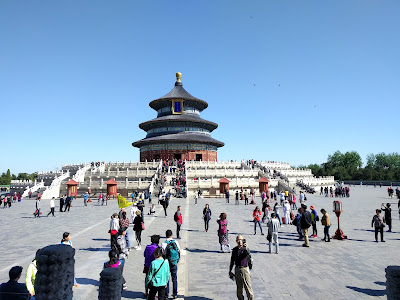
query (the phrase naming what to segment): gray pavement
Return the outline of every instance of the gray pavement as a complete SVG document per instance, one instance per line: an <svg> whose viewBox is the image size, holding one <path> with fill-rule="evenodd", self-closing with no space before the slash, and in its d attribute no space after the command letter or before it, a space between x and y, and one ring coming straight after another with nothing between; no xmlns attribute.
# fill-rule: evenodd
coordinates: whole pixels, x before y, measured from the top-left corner
<svg viewBox="0 0 400 300"><path fill-rule="evenodd" d="M144 246L149 243L151 234L159 234L164 237L166 228L175 231L173 216L177 205L182 205L184 221L179 242L183 251L178 270L179 290L180 298L205 300L210 299L236 299L236 284L228 278L230 254L219 253L216 219L222 211L228 214L229 229L231 246L235 246L235 236L239 233L244 235L248 242L254 261L254 267L251 273L255 299L356 299L385 298L385 268L389 265L400 265L400 256L398 249L400 238L400 223L397 211L397 200L388 198L386 188L363 187L351 187L351 198L340 198L343 202L343 212L340 220L342 229L349 239L345 241L322 242L323 228L319 223L319 235L317 239L310 239L310 248L301 247L302 242L297 239L297 234L294 226L286 225L280 230L280 251L279 255L267 253L268 245L265 236L254 235L252 219L253 205L245 206L242 200L239 206L234 205L234 198L229 205L225 203L225 199L199 199L198 205L194 205L194 199L173 199L166 219L161 207L157 206L156 216L145 216L146 230L142 233L143 246L141 251L132 250L126 264L124 274L129 289L123 293L123 299L143 299L144 282L143 265L143 254ZM49 201L44 200L42 204L43 218L33 219L35 200L24 200L20 203L13 204L12 209L0 209L0 250L3 258L0 267L0 281L7 281L9 267L17 264L23 266L25 271L37 248L52 244L60 243L63 231L71 232L73 244L77 251L75 268L77 281L81 285L74 289L74 299L97 300L99 275L109 249L109 236L108 231L110 215L118 210L116 201L110 202L108 206L97 206L96 202L84 207L81 198L75 201L69 213L59 213L56 207L56 217L46 217L49 208ZM386 243L375 243L371 223L375 209L380 207L382 202L393 202L393 233L385 233ZM337 219L332 210L332 199L317 195L308 195L307 205L315 205L318 212L322 208L327 209L332 221L331 236L337 228ZM205 203L209 203L213 214L209 232L204 232L202 213ZM130 237L134 245L134 234L130 227ZM256 199L258 206L262 200ZM144 209L147 214L148 205Z"/></svg>

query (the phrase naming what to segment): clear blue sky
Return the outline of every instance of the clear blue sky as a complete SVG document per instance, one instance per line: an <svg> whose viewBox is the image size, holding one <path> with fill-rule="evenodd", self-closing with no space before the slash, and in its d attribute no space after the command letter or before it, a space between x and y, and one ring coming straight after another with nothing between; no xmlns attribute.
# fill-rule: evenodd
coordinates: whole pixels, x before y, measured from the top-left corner
<svg viewBox="0 0 400 300"><path fill-rule="evenodd" d="M213 133L213 137L227 144L217 152L220 160L251 158L266 160L286 161L294 165L324 162L335 151L358 151L363 159L370 153L399 151L400 41L400 1L265 1L52 1L26 1L4 0L0 2L0 92L2 135L0 154L0 173L10 168L12 173L52 170L66 163L100 160L139 161L139 151L130 144L146 136L138 127L139 123L156 117L156 112L148 106L149 102L167 93L173 88L176 72L182 72L183 85L191 94L210 103L201 116L220 125Z"/></svg>

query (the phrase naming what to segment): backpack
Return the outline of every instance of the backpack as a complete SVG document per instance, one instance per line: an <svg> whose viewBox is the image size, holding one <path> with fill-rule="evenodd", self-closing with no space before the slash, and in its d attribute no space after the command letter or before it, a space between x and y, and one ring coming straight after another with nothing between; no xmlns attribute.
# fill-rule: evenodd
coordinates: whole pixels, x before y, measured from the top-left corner
<svg viewBox="0 0 400 300"><path fill-rule="evenodd" d="M180 258L180 253L176 244L175 241L171 240L173 241L166 241L167 245L166 250L166 258L169 261L170 265L175 265L179 262Z"/></svg>
<svg viewBox="0 0 400 300"><path fill-rule="evenodd" d="M178 220L177 212L175 212L174 217L174 221L177 222Z"/></svg>
<svg viewBox="0 0 400 300"><path fill-rule="evenodd" d="M227 232L227 228L226 230L227 225L227 221L225 219L224 221L220 221L220 233L222 234L226 234Z"/></svg>

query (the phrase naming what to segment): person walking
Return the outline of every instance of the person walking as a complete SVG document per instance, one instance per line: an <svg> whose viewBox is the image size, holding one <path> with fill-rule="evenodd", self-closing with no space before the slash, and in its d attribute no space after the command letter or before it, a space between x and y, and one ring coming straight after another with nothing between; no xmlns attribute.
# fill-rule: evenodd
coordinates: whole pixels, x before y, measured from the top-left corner
<svg viewBox="0 0 400 300"><path fill-rule="evenodd" d="M221 213L218 219L217 218L217 222L219 226L218 232L220 247L222 253L228 252L229 253L230 252L230 248L228 235L228 231L227 226L228 226L227 215L226 213Z"/></svg>
<svg viewBox="0 0 400 300"><path fill-rule="evenodd" d="M317 223L319 220L319 218L316 211L314 206L312 204L310 207L311 211L312 229L313 230L312 233L311 237L316 238L317 238Z"/></svg>
<svg viewBox="0 0 400 300"><path fill-rule="evenodd" d="M69 212L70 210L72 200L72 196L68 195L65 202L65 207L64 212L68 211L67 210L67 208Z"/></svg>
<svg viewBox="0 0 400 300"><path fill-rule="evenodd" d="M304 244L301 246L305 247L309 247L309 239L308 232L309 228L312 224L311 214L308 210L307 212L307 206L304 204L301 205L302 211L302 216L300 220L302 232L303 232L304 240Z"/></svg>
<svg viewBox="0 0 400 300"><path fill-rule="evenodd" d="M259 207L260 206L256 206L256 207L253 212L254 231L254 235L256 235L256 232L257 224L259 225L261 233L261 235L264 235L262 228L261 221L261 217L262 213Z"/></svg>
<svg viewBox="0 0 400 300"><path fill-rule="evenodd" d="M324 240L326 242L330 242L329 227L330 229L331 224L329 216L325 209L321 209L320 211L322 215L321 219L321 223L324 227L324 238L321 240Z"/></svg>
<svg viewBox="0 0 400 300"><path fill-rule="evenodd" d="M38 218L40 218L40 209L41 211L40 204L41 198L39 197L36 201L36 210L34 216Z"/></svg>
<svg viewBox="0 0 400 300"><path fill-rule="evenodd" d="M89 198L89 196L88 192L86 192L83 198L84 198L84 206L87 206L87 202Z"/></svg>
<svg viewBox="0 0 400 300"><path fill-rule="evenodd" d="M162 248L156 248L153 253L155 259L151 263L146 278L145 283L145 287L148 291L149 289L148 300L152 300L156 299L156 294L158 294L158 299L160 300L167 299L168 295L168 291L166 294L166 285L169 284L169 276L171 272L169 263L167 259L163 259L162 252ZM172 297L175 299L178 297Z"/></svg>
<svg viewBox="0 0 400 300"><path fill-rule="evenodd" d="M162 244L163 254L168 261L170 269L171 278L173 285L172 297L175 299L177 298L178 282L177 280L178 264L180 260L180 248L178 242L173 239L171 230L167 230L166 233L167 240ZM167 287L166 291L165 298L168 299L169 291L169 278L168 280Z"/></svg>
<svg viewBox="0 0 400 300"><path fill-rule="evenodd" d="M211 217L212 213L210 207L209 209L209 204L206 204L204 209L203 210L203 217L205 228L205 232L208 232L209 226L209 222L211 219Z"/></svg>
<svg viewBox="0 0 400 300"><path fill-rule="evenodd" d="M160 236L158 235L152 235L151 238L151 244L146 246L145 250L144 251L144 258L145 258L144 262L144 266L143 273L148 274L150 267L151 263L155 258L154 253L155 249L160 247L159 246ZM148 286L145 285L145 290L144 297L148 298ZM159 299L163 300L163 297Z"/></svg>
<svg viewBox="0 0 400 300"><path fill-rule="evenodd" d="M166 218L167 216L167 210L168 206L167 199L163 194L161 203L162 205L164 210L165 216Z"/></svg>
<svg viewBox="0 0 400 300"><path fill-rule="evenodd" d="M381 242L385 242L384 238L383 237L383 229L385 225L384 222L384 220L381 214L381 210L380 209L376 209L376 215L374 215L372 220L371 227L375 227L375 241L378 242L378 232L380 232L381 240Z"/></svg>
<svg viewBox="0 0 400 300"><path fill-rule="evenodd" d="M252 289L250 272L249 267L249 254L248 246L246 242L241 235L238 235L236 239L237 246L233 248L231 256L229 271L229 276L231 279L235 278L236 285L237 289L237 298L240 300L244 300L243 289L244 287L248 300L254 300L254 294ZM235 268L235 273L231 273L234 266Z"/></svg>
<svg viewBox="0 0 400 300"><path fill-rule="evenodd" d="M235 197L235 205L239 205L239 192L240 191L236 190Z"/></svg>
<svg viewBox="0 0 400 300"><path fill-rule="evenodd" d="M269 253L272 253L272 248L274 242L276 250L275 253L278 254L279 252L278 232L278 230L280 225L279 222L276 217L275 213L272 213L271 215L271 219L268 225L268 234L267 238L269 242Z"/></svg>
<svg viewBox="0 0 400 300"><path fill-rule="evenodd" d="M392 223L391 208L391 204L389 203L386 204L386 207L382 202L381 208L382 212L383 210L385 214L384 220L385 218L385 222L388 226L388 228L387 232L391 232L392 230Z"/></svg>
<svg viewBox="0 0 400 300"><path fill-rule="evenodd" d="M136 216L133 222L133 229L135 232L136 240L138 244L138 245L136 248L136 250L141 250L141 234L144 226L143 224L143 220L141 216L141 212L139 211L140 210L136 211Z"/></svg>
<svg viewBox="0 0 400 300"><path fill-rule="evenodd" d="M51 213L53 217L55 217L54 213L55 207L55 197L52 197L51 201L50 199L50 211L47 215L47 218Z"/></svg>
<svg viewBox="0 0 400 300"><path fill-rule="evenodd" d="M174 221L175 221L177 226L176 233L177 239L180 239L180 229L183 222L183 217L181 211L181 206L179 206L178 205L177 210L174 215Z"/></svg>
<svg viewBox="0 0 400 300"><path fill-rule="evenodd" d="M59 211L62 212L63 212L63 208L65 200L64 202L64 195L61 195L60 200L60 207Z"/></svg>
<svg viewBox="0 0 400 300"><path fill-rule="evenodd" d="M198 193L195 193L194 196L195 203L193 204L197 205L198 201L198 196L199 198Z"/></svg>
<svg viewBox="0 0 400 300"><path fill-rule="evenodd" d="M246 188L244 191L244 195L245 205L248 205L249 203L249 194Z"/></svg>

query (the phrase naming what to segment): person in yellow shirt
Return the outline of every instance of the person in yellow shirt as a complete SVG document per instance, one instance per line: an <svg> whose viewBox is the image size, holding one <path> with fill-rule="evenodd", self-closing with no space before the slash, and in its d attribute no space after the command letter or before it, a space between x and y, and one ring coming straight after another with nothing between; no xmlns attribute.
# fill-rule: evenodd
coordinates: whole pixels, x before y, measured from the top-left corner
<svg viewBox="0 0 400 300"><path fill-rule="evenodd" d="M330 242L329 227L330 229L331 224L329 216L325 209L322 209L320 210L322 214L323 215L321 219L321 223L324 227L324 238L321 240L324 240L326 242Z"/></svg>
<svg viewBox="0 0 400 300"><path fill-rule="evenodd" d="M38 249L36 253L35 258L29 265L27 269L25 281L25 283L30 294L31 298L31 300L34 300L35 293L34 286L37 270L36 261L36 257L41 249Z"/></svg>

